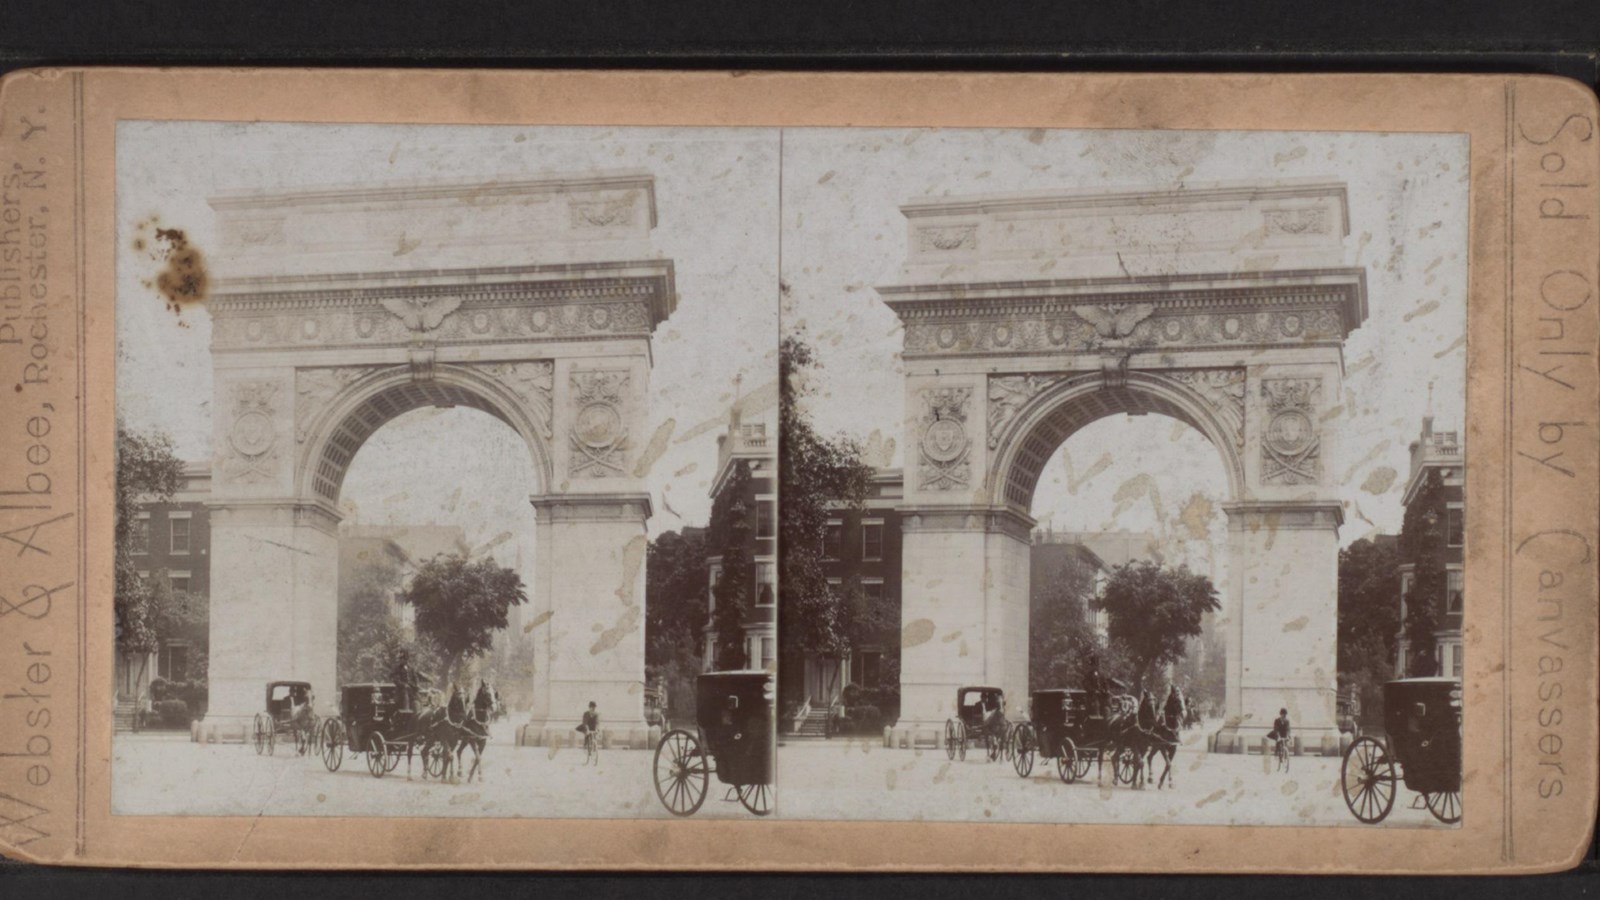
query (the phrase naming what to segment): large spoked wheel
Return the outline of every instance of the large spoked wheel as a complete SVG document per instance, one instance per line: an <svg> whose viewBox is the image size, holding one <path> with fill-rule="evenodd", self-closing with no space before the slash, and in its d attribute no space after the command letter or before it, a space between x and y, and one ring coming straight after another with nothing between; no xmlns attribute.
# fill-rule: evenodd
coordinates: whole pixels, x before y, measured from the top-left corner
<svg viewBox="0 0 1600 900"><path fill-rule="evenodd" d="M1455 824L1461 822L1461 799L1459 791L1449 791L1425 794L1425 802L1428 809L1438 820L1446 824Z"/></svg>
<svg viewBox="0 0 1600 900"><path fill-rule="evenodd" d="M1101 751L1097 749L1092 752L1077 752L1073 762L1073 773L1076 780L1083 780L1087 775L1092 763L1097 762L1100 756ZM1068 744L1072 745L1069 739Z"/></svg>
<svg viewBox="0 0 1600 900"><path fill-rule="evenodd" d="M1367 824L1375 824L1384 820L1392 809L1396 792L1396 775L1394 762L1384 743L1370 736L1363 736L1355 741L1346 752L1341 767L1341 783L1345 800L1352 814L1360 821Z"/></svg>
<svg viewBox="0 0 1600 900"><path fill-rule="evenodd" d="M771 786L766 784L739 786L737 790L739 800L744 807L752 813L758 816L765 816L771 813L773 806L773 790Z"/></svg>
<svg viewBox="0 0 1600 900"><path fill-rule="evenodd" d="M1056 761L1058 776L1063 783L1071 784L1080 777L1078 770L1078 750L1070 738L1062 737L1058 749L1058 755ZM1087 770L1087 763L1084 763L1084 769Z"/></svg>
<svg viewBox="0 0 1600 900"><path fill-rule="evenodd" d="M957 748L960 741L960 730L959 723L952 719L947 719L945 726L945 748L947 759L954 761L957 757Z"/></svg>
<svg viewBox="0 0 1600 900"><path fill-rule="evenodd" d="M1290 759L1288 749L1287 741L1280 741L1276 742L1275 752L1276 766L1279 771L1288 772L1290 765Z"/></svg>
<svg viewBox="0 0 1600 900"><path fill-rule="evenodd" d="M1138 760L1138 755L1134 748L1124 746L1114 751L1113 766L1114 782L1121 784L1133 784Z"/></svg>
<svg viewBox="0 0 1600 900"><path fill-rule="evenodd" d="M368 772L375 778L381 778L388 771L386 758L388 754L387 744L381 733L374 732L369 736L366 747Z"/></svg>
<svg viewBox="0 0 1600 900"><path fill-rule="evenodd" d="M399 764L403 754L409 751L411 745L398 741L386 741L386 753L384 759L385 765L384 769L386 773L395 771Z"/></svg>
<svg viewBox="0 0 1600 900"><path fill-rule="evenodd" d="M321 756L327 770L331 772L338 771L342 763L346 736L341 722L336 719L328 719L323 722L320 731L319 743Z"/></svg>
<svg viewBox="0 0 1600 900"><path fill-rule="evenodd" d="M262 713L256 713L253 719L252 728L252 741L257 755L270 755L271 730L271 724L266 715Z"/></svg>
<svg viewBox="0 0 1600 900"><path fill-rule="evenodd" d="M1033 728L1030 724L1022 723L1013 730L1010 752L1014 769L1020 777L1026 778L1030 776L1034 766L1037 745Z"/></svg>
<svg viewBox="0 0 1600 900"><path fill-rule="evenodd" d="M684 730L673 730L662 738L656 750L653 767L655 787L659 798L668 811L677 816L691 816L702 806L707 794L710 770L698 738Z"/></svg>

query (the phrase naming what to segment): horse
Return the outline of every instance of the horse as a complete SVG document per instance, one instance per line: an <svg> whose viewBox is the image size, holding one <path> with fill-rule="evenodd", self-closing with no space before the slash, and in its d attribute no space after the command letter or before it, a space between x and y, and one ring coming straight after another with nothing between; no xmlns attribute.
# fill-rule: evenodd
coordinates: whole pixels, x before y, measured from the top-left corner
<svg viewBox="0 0 1600 900"><path fill-rule="evenodd" d="M1148 767L1148 771L1153 771L1153 759L1158 752L1164 760L1164 770L1157 783L1158 791L1165 785L1175 786L1172 763L1179 744L1179 731L1169 723L1160 723L1145 733L1146 737L1145 754L1142 758L1143 765Z"/></svg>

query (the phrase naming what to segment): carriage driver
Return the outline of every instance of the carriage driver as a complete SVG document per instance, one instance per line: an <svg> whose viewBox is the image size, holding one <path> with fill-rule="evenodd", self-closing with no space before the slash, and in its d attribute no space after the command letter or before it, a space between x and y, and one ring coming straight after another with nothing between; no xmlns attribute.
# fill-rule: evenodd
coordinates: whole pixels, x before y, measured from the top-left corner
<svg viewBox="0 0 1600 900"><path fill-rule="evenodd" d="M982 695L981 702L982 726L987 731L1001 734L1003 719L1003 701L992 692L986 692Z"/></svg>

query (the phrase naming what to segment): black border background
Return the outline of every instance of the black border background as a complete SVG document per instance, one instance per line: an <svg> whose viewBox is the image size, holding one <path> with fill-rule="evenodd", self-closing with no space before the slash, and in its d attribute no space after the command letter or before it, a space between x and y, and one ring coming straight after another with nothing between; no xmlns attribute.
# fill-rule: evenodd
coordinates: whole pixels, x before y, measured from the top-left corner
<svg viewBox="0 0 1600 900"><path fill-rule="evenodd" d="M0 72L38 65L193 65L880 70L1038 71L1382 71L1538 73L1571 77L1593 87L1600 81L1600 0L1238 0L1163 4L1157 0L706 0L690 3L661 0L451 3L444 0L334 0L281 2L0 0ZM1533 879L1469 878L1422 879L1257 877L889 876L326 874L138 872L35 867L0 859L0 895L21 899L98 895L159 898L232 896L317 898L362 895L408 900L461 896L615 897L628 894L797 898L914 895L925 900L972 896L1125 895L1180 898L1387 895L1460 898L1537 891L1545 897L1600 895L1600 848L1592 844L1584 862L1571 872Z"/></svg>

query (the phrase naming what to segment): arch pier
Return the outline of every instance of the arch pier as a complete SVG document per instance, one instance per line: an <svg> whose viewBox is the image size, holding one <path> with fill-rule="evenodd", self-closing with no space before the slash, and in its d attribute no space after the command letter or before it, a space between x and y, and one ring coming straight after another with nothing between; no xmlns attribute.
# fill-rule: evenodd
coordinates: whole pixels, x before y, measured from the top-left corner
<svg viewBox="0 0 1600 900"><path fill-rule="evenodd" d="M396 417L420 407L472 407L499 419L523 437L536 485L537 557L523 575L531 607L522 618L535 643L532 714L518 741L539 742L556 727L565 732L590 699L602 704L614 740L642 745L650 741L642 709L644 560L650 501L636 458L644 445L653 331L675 308L673 265L653 248L654 180L646 173L623 172L469 184L430 184L224 195L212 199L221 238L212 298L213 456L210 710L194 732L199 740L242 739L269 680L309 680L323 715L337 711L336 669L339 495L347 468L369 435ZM451 447L440 447L436 457L418 464L418 478L436 477L450 465Z"/></svg>
<svg viewBox="0 0 1600 900"><path fill-rule="evenodd" d="M1218 586L1227 641L1226 722L1212 740L1215 750L1240 752L1259 744L1280 707L1289 708L1304 746L1329 753L1340 750L1335 722L1337 565L1342 506L1337 493L1344 338L1366 318L1365 270L1345 262L1349 226L1345 186L1335 182L1278 181L1155 190L944 198L907 204L908 254L896 282L877 289L904 324L905 484L902 608L902 717L887 737L894 747L937 741L959 685L994 684L1005 689L1013 713L1025 709L1028 687L1029 569L1033 496L1042 468L1077 429L1107 415L1160 413L1194 426L1217 449L1228 475L1228 578Z"/></svg>

